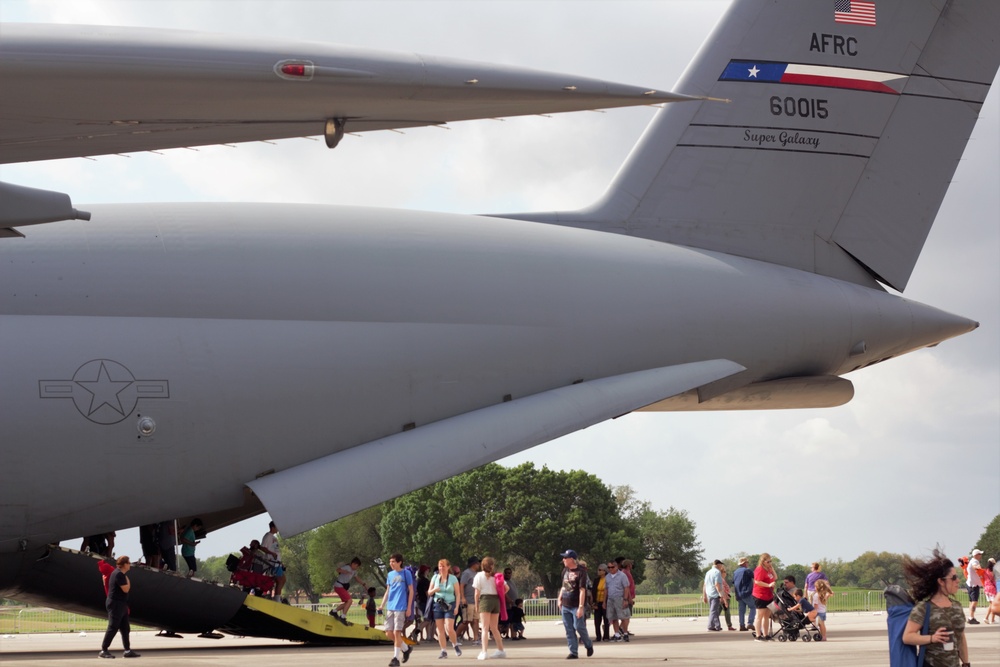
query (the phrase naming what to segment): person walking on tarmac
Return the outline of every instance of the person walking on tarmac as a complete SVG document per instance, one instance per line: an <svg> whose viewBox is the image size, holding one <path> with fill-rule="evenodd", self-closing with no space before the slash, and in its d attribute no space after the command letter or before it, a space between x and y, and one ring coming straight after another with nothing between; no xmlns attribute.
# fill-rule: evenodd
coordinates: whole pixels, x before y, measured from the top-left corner
<svg viewBox="0 0 1000 667"><path fill-rule="evenodd" d="M121 633L124 650L123 658L138 658L140 654L130 649L130 630L128 600L128 596L131 586L130 581L127 575L130 569L130 558L123 555L116 560L116 569L108 576L108 591L106 601L109 623L103 640L99 658L115 658L113 654L109 652L110 645L116 634Z"/></svg>

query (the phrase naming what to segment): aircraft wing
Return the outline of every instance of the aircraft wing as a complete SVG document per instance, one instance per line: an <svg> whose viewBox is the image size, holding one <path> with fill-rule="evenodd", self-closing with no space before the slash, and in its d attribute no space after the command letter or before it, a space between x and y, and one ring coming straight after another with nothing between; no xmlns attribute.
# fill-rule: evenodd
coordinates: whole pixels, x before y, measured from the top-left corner
<svg viewBox="0 0 1000 667"><path fill-rule="evenodd" d="M652 89L530 69L416 55L373 51L314 43L285 43L225 35L155 29L0 23L0 30L0 164L325 134L331 147L346 133L443 124L454 121L652 104L693 98Z"/></svg>
<svg viewBox="0 0 1000 667"><path fill-rule="evenodd" d="M394 480L391 492L401 495L561 436L738 373L746 369L733 361L716 359L634 372L566 386L485 408L373 441L248 482L284 535L294 535L384 501L388 489L357 473L373 460L381 461L378 478Z"/></svg>

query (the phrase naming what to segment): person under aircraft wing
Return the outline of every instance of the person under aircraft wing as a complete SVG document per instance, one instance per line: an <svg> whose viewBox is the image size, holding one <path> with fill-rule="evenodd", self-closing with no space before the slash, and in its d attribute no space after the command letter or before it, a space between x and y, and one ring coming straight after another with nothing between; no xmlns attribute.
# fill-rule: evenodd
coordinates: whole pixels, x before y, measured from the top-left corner
<svg viewBox="0 0 1000 667"><path fill-rule="evenodd" d="M454 121L652 104L693 98L651 89L522 68L410 54L382 52L317 43L290 43L235 36L157 29L0 23L0 88L5 92L0 107L0 164L224 143L324 135L332 148L344 133L436 125Z"/></svg>

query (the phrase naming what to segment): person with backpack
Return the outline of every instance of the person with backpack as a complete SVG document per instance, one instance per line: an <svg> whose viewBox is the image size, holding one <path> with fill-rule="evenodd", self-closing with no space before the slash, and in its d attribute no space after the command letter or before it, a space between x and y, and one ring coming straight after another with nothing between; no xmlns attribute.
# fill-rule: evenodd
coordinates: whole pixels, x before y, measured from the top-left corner
<svg viewBox="0 0 1000 667"><path fill-rule="evenodd" d="M969 655L965 633L966 618L962 606L954 597L959 588L959 578L953 562L935 548L931 559L924 561L903 557L903 572L910 586L910 593L915 602L903 631L902 640L904 644L917 647L925 654L925 667L968 667Z"/></svg>

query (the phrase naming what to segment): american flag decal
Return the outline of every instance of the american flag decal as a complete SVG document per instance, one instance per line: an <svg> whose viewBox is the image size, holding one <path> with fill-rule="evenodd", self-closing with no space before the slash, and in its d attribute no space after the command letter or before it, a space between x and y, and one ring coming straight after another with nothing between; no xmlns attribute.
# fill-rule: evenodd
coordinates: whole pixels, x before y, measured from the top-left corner
<svg viewBox="0 0 1000 667"><path fill-rule="evenodd" d="M848 24L876 26L876 14L875 3L858 0L835 0L835 10L834 14L835 22Z"/></svg>

